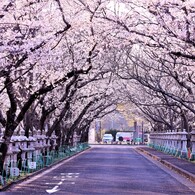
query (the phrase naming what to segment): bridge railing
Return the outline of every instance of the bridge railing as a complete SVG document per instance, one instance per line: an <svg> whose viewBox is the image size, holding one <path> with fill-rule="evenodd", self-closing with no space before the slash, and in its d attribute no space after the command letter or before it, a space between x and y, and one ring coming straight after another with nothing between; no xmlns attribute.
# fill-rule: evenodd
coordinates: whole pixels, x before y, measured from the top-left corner
<svg viewBox="0 0 195 195"><path fill-rule="evenodd" d="M158 132L154 132L150 134L150 139L149 146L156 149L169 154L173 155L177 157L183 158L191 160L195 160L195 129L189 134L187 133L185 129L182 131L176 131ZM187 140L187 136L191 137L191 139L189 140ZM189 144L187 144L187 141L190 141Z"/></svg>

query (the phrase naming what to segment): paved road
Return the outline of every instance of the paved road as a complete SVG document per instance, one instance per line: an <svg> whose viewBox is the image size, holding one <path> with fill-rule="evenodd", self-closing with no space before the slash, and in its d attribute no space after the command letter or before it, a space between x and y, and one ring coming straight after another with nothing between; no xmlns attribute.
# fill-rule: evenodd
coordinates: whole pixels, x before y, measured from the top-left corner
<svg viewBox="0 0 195 195"><path fill-rule="evenodd" d="M195 192L185 185L181 183L175 178L171 176L169 172L167 172L137 152L132 147L118 146L102 146L100 147L95 147L71 159L54 169L49 170L40 175L38 175L29 180L14 186L12 188L1 194L6 194L10 193L17 194L51 194L58 195L56 194L79 195L125 195L129 194L134 195L160 195L169 194L174 195L183 194L190 195L195 194Z"/></svg>

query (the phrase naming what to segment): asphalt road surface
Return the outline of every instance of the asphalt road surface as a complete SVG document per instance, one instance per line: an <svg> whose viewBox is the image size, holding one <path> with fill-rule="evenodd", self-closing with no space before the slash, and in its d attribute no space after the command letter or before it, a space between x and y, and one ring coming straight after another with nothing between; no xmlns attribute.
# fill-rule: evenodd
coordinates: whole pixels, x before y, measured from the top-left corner
<svg viewBox="0 0 195 195"><path fill-rule="evenodd" d="M161 168L161 166L140 154L131 147L130 146L104 146L94 147L68 160L62 164L48 170L43 173L33 177L31 179L15 185L0 194L25 194L29 195L34 194L52 194L56 195L60 194L75 195L136 195L162 195L166 194L177 195L190 195L195 194L195 185L181 178L174 173L170 172L165 168Z"/></svg>

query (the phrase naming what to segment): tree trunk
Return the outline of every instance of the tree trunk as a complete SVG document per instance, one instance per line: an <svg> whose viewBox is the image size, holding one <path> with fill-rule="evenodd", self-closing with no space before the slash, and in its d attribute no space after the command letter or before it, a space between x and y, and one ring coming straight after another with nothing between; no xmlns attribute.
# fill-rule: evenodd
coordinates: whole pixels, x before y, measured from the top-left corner
<svg viewBox="0 0 195 195"><path fill-rule="evenodd" d="M59 148L61 144L61 132L60 125L59 123L56 127L55 132L56 136L58 137L56 141L57 141L57 147Z"/></svg>
<svg viewBox="0 0 195 195"><path fill-rule="evenodd" d="M0 147L0 151L2 154L0 157L0 171L2 174L3 170L3 165L5 161L7 152L8 151L8 147L10 143L11 137L12 136L14 131L16 127L16 125L9 125L9 129L8 126L5 131L3 139L4 139L4 140Z"/></svg>

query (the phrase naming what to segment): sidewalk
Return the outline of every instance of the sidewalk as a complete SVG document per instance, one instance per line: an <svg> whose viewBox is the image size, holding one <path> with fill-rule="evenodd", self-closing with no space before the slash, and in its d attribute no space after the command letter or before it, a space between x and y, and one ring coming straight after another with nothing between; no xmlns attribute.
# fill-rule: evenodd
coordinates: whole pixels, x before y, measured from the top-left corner
<svg viewBox="0 0 195 195"><path fill-rule="evenodd" d="M178 158L154 149L149 147L140 147L136 149L142 152L156 160L160 162L168 167L172 169L183 176L187 177L190 180L194 183L195 183L195 162L188 161L188 160Z"/></svg>

